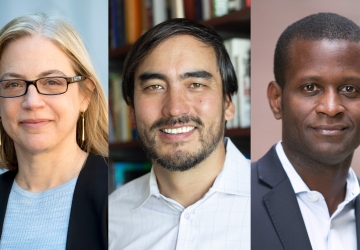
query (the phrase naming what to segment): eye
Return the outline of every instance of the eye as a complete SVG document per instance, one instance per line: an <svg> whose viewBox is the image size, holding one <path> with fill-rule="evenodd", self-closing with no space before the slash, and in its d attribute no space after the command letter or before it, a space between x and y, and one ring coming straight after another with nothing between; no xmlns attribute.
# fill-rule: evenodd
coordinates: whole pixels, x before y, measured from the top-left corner
<svg viewBox="0 0 360 250"><path fill-rule="evenodd" d="M19 81L6 81L8 82L4 82L4 88L19 88L23 86L23 84Z"/></svg>
<svg viewBox="0 0 360 250"><path fill-rule="evenodd" d="M348 93L354 93L358 91L355 87L351 86L345 86L341 88L340 87L340 91Z"/></svg>
<svg viewBox="0 0 360 250"><path fill-rule="evenodd" d="M192 83L188 86L191 88L196 88L194 89L199 88L200 88L204 86L203 84L197 83Z"/></svg>
<svg viewBox="0 0 360 250"><path fill-rule="evenodd" d="M319 89L316 85L312 84L308 84L304 86L303 89L308 92L311 92L319 90Z"/></svg>
<svg viewBox="0 0 360 250"><path fill-rule="evenodd" d="M164 88L160 85L156 84L157 85L152 85L147 87L146 89L153 90L159 90Z"/></svg>
<svg viewBox="0 0 360 250"><path fill-rule="evenodd" d="M62 85L62 83L61 79L52 78L54 79L49 78L51 79L45 79L44 84L45 85L51 86L58 85Z"/></svg>

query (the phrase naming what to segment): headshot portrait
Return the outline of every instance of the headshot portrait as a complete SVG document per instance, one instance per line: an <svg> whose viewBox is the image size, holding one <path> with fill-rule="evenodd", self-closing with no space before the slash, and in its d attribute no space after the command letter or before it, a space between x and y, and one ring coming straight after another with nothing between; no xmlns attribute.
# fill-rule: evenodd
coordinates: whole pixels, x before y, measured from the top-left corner
<svg viewBox="0 0 360 250"><path fill-rule="evenodd" d="M301 1L301 2L277 0L270 4L265 1L254 1L252 8L252 125L251 208L251 249L358 249L360 240L358 231L360 227L359 164L358 158L360 141L360 19L356 10L360 5L354 1L345 1L341 3L330 1ZM264 25L264 19L269 21Z"/></svg>
<svg viewBox="0 0 360 250"><path fill-rule="evenodd" d="M107 97L100 79L88 52L87 43L80 34L84 29L77 30L71 20L75 13L68 10L80 7L67 1L52 5L45 1L39 1L34 4L27 1L13 1L2 4L2 8L8 7L8 14L2 14L0 33L0 168L4 170L0 177L0 249L107 249L108 155L108 120ZM88 4L89 7L80 9L90 15L96 8L97 14L102 12L97 5ZM106 21L108 16L102 16Z"/></svg>
<svg viewBox="0 0 360 250"><path fill-rule="evenodd" d="M124 98L130 109L130 118L136 126L138 138L152 163L151 172L126 184L113 192L109 198L109 249L208 249L215 246L221 249L250 249L250 163L225 134L225 124L233 118L235 109L232 97L238 89L237 76L221 37L212 29L192 20L182 18L168 20L152 28L140 37L132 47L127 56L123 66L122 91Z"/></svg>

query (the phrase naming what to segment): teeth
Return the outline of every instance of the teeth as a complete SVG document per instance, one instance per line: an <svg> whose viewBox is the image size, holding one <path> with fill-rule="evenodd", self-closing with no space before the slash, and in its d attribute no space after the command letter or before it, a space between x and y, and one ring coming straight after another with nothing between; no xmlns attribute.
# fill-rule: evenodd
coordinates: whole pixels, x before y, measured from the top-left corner
<svg viewBox="0 0 360 250"><path fill-rule="evenodd" d="M187 127L183 127L174 129L163 129L162 131L169 134L176 134L185 133L190 131L194 129L194 127L190 126L185 126Z"/></svg>

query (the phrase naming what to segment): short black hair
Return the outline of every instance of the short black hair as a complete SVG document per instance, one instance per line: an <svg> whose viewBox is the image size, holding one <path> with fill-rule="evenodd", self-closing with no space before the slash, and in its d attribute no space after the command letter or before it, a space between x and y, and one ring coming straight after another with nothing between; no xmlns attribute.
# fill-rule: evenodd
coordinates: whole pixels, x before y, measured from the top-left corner
<svg viewBox="0 0 360 250"><path fill-rule="evenodd" d="M313 40L317 41L325 39L330 40L345 40L353 42L360 42L360 27L349 19L334 13L319 13L317 14L310 15L288 26L278 39L276 46L274 58L274 70L275 80L283 90L285 83L285 72L290 61L290 50L293 40L298 39Z"/></svg>
<svg viewBox="0 0 360 250"><path fill-rule="evenodd" d="M124 98L127 104L133 107L134 101L134 79L136 70L145 57L151 53L153 49L166 39L176 35L189 35L202 42L210 46L214 49L217 61L217 65L219 69L223 87L223 96L228 96L231 101L231 96L238 90L237 77L228 54L226 50L221 37L211 28L203 25L195 21L183 18L179 18L175 19L171 19L157 25L142 35L132 47L127 56L124 63L122 89Z"/></svg>

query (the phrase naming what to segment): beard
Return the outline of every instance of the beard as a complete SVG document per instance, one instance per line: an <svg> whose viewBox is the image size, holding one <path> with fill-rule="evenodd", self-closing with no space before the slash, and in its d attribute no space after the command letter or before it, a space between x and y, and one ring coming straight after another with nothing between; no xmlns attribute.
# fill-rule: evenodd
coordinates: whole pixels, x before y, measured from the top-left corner
<svg viewBox="0 0 360 250"><path fill-rule="evenodd" d="M225 120L221 119L217 124L212 124L205 130L204 125L200 118L186 115L174 118L162 118L154 122L149 131L144 128L138 128L138 137L148 157L155 163L170 171L178 171L183 172L195 167L197 165L206 159L217 147L223 140L225 131ZM200 146L193 151L186 151L179 148L187 143L185 142L178 142L166 143L172 148L171 153L159 155L158 150L159 146L156 141L156 134L159 128L163 126L173 126L177 124L189 124L189 122L197 127L199 134L199 138ZM222 117L224 117L224 113L223 111Z"/></svg>

